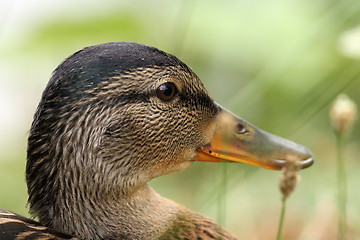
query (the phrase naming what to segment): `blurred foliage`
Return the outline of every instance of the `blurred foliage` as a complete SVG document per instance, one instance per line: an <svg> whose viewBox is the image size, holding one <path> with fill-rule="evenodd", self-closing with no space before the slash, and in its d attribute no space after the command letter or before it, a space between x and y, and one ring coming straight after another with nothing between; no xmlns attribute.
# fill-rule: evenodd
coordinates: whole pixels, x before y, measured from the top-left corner
<svg viewBox="0 0 360 240"><path fill-rule="evenodd" d="M85 46L113 41L134 41L154 46L178 56L198 74L215 100L225 107L266 130L302 143L312 149L316 157L315 165L301 173L303 179L295 193L289 200L284 239L335 239L335 187L334 140L328 118L328 105L338 93L345 92L359 104L360 98L360 64L358 59L345 56L341 50L343 33L360 25L360 2L355 0L326 0L316 1L304 0L230 1L126 1L118 2L107 0L103 4L113 4L106 10L97 11L88 0L84 6L66 6L69 11L59 10L32 24L13 38L0 45L0 82L6 92L10 88L11 93L2 98L2 106L22 112L19 118L15 117L1 126L0 149L0 207L26 215L26 189L24 178L26 132L29 127L38 100L52 70L67 56ZM239 164L229 164L227 168L226 209L226 227L243 239L274 239L280 207L280 195L278 191L279 172L269 171ZM155 179L150 183L161 194L214 218L217 216L217 201L223 177L221 164L196 163L187 171ZM360 237L360 194L357 190L360 166L358 159L360 128L356 126L347 148L349 194L348 203L350 228L354 237ZM0 116L4 119L8 113L1 109Z"/></svg>

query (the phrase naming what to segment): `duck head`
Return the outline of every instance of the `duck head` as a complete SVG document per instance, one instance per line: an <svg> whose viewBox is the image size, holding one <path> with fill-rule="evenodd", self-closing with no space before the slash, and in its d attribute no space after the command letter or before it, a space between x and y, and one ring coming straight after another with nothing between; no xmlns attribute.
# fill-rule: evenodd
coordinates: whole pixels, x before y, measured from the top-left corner
<svg viewBox="0 0 360 240"><path fill-rule="evenodd" d="M30 130L26 171L30 209L44 225L54 226L54 219L70 211L72 215L81 211L81 206L76 206L75 202L86 201L82 205L90 208L104 203L109 199L116 199L130 195L153 178L166 174L183 170L195 161L226 161L246 163L272 169L281 169L284 164L291 159L296 159L303 168L310 166L313 161L311 153L303 146L265 132L257 128L226 110L213 101L196 75L185 64L175 57L152 47L134 43L109 43L85 48L75 53L60 64L54 72L43 94Z"/></svg>

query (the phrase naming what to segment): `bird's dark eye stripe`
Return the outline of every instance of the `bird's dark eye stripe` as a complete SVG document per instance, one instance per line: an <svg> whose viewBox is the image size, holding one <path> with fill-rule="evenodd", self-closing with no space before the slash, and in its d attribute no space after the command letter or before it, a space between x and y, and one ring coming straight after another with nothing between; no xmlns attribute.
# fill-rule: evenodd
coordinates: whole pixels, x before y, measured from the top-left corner
<svg viewBox="0 0 360 240"><path fill-rule="evenodd" d="M211 98L209 98L209 96L204 93L199 93L194 95L190 95L182 93L178 93L178 95L180 99L180 101L188 107L194 109L202 108L206 108L209 114L211 115L215 115L218 111L218 109ZM118 95L118 102L128 103L132 103L149 102L154 93L150 91L151 92L143 92L141 93L133 91L129 91L120 95Z"/></svg>
<svg viewBox="0 0 360 240"><path fill-rule="evenodd" d="M204 110L204 108L208 110L206 111L211 115L215 115L218 111L219 109L214 102L209 96L204 93L199 93L195 95L190 95L180 94L179 93L180 101L186 104L187 106L188 107L194 109L200 109Z"/></svg>
<svg viewBox="0 0 360 240"><path fill-rule="evenodd" d="M148 102L151 96L151 93L146 92L142 93L134 92L136 91L132 91L124 94L118 95L117 99L121 102L123 101L128 103L129 102L133 103L138 102Z"/></svg>

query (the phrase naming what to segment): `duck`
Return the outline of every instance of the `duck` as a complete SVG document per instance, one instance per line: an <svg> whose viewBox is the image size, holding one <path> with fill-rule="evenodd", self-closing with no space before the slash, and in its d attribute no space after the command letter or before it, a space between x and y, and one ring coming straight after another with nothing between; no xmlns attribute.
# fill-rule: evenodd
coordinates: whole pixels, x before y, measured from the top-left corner
<svg viewBox="0 0 360 240"><path fill-rule="evenodd" d="M176 57L154 47L132 42L111 42L84 48L65 59L54 71L42 95L29 132L26 165L26 177L29 212L37 221L26 218L7 210L0 210L0 239L81 239L85 240L136 239L142 240L201 239L237 239L231 233L212 220L160 195L148 185L149 181L160 176L185 170L195 161L243 163L279 171L286 163L295 159L302 169L313 164L313 156L308 148L260 129L214 102L197 75L184 63Z"/></svg>

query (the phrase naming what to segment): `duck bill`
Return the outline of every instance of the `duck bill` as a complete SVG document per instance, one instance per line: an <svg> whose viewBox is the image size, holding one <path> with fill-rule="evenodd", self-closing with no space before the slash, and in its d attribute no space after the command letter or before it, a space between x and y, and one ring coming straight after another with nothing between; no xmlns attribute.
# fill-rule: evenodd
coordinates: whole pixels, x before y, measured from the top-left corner
<svg viewBox="0 0 360 240"><path fill-rule="evenodd" d="M196 161L221 162L221 161L236 162L259 166L269 169L279 170L290 162L294 162L302 168L310 167L313 163L313 158L312 154L306 147L272 134L266 132L256 127L226 110L220 107L221 110L215 119L215 133L210 143L197 149L194 159Z"/></svg>

